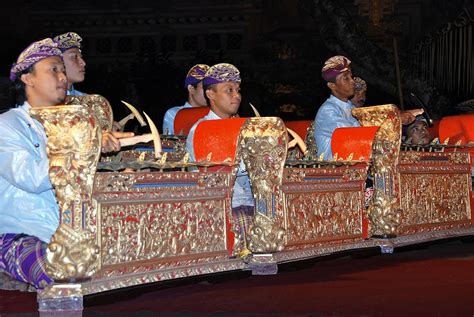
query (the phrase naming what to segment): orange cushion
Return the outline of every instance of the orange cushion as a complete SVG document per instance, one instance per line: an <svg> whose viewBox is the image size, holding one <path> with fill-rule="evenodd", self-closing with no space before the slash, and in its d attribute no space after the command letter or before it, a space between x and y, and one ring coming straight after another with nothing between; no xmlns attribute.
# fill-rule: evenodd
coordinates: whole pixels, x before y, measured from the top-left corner
<svg viewBox="0 0 474 317"><path fill-rule="evenodd" d="M194 150L196 161L204 160L211 151L212 155L211 161L220 162L230 157L232 163L235 157L236 148L240 130L246 119L247 118L234 118L232 119L208 120L200 122L196 128L193 141Z"/></svg>
<svg viewBox="0 0 474 317"><path fill-rule="evenodd" d="M209 107L195 107L191 108L186 108L180 109L177 113L175 117L174 124L174 130L176 135L182 134L187 135L194 124L201 118L202 118L208 114L210 109Z"/></svg>
<svg viewBox="0 0 474 317"><path fill-rule="evenodd" d="M442 120L434 120L433 122L433 126L428 128L429 134L430 132L431 139L439 138L439 131L440 121Z"/></svg>
<svg viewBox="0 0 474 317"><path fill-rule="evenodd" d="M333 155L338 154L338 158L346 159L352 152L354 160L369 160L371 155L372 145L375 134L379 127L375 126L370 127L360 127L338 128L333 132L332 141L332 151Z"/></svg>
<svg viewBox="0 0 474 317"><path fill-rule="evenodd" d="M443 143L445 139L450 137L449 144L454 144L460 141L462 145L463 144L474 141L474 114L470 114L468 115L450 116L442 118L439 127L439 134L440 142Z"/></svg>

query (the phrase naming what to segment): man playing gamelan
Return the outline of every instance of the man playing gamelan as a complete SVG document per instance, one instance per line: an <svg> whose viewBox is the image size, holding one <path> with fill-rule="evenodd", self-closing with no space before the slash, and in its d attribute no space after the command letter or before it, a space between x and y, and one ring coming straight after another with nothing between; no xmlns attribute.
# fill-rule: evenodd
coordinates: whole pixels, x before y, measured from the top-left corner
<svg viewBox="0 0 474 317"><path fill-rule="evenodd" d="M210 106L210 110L208 114L193 125L187 138L186 147L191 159L195 161L194 148L194 132L199 123L206 120L216 120L232 118L236 116L241 102L240 85L241 81L240 72L234 65L223 63L211 66L204 76L203 82L204 92ZM232 209L234 221L238 224L239 229L241 233L241 238L245 236L246 227L250 225L254 212L254 201L251 189L248 173L246 172L244 163L241 161L234 186L232 200ZM219 133L225 133L223 130Z"/></svg>
<svg viewBox="0 0 474 317"><path fill-rule="evenodd" d="M49 178L49 162L46 151L47 137L43 126L29 114L31 109L54 106L62 103L66 95L67 81L61 50L51 38L32 43L22 52L11 68L10 75L15 96L15 107L0 115L0 270L21 281L32 284L37 288L43 288L53 281L45 272L44 261L46 246L59 225L59 210L54 190ZM102 137L102 153L121 149L118 138L132 136L132 133L109 133Z"/></svg>

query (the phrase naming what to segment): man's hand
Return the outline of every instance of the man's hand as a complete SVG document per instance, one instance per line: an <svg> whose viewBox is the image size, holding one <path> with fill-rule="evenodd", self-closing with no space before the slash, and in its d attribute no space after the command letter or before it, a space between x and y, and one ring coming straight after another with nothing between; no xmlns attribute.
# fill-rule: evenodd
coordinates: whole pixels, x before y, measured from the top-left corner
<svg viewBox="0 0 474 317"><path fill-rule="evenodd" d="M135 133L129 132L119 132L103 131L102 136L102 147L101 149L102 153L116 152L120 150L121 147L119 139L124 138L133 137Z"/></svg>
<svg viewBox="0 0 474 317"><path fill-rule="evenodd" d="M112 131L115 132L121 132L124 127L125 126L123 126L118 122L114 120L113 123Z"/></svg>
<svg viewBox="0 0 474 317"><path fill-rule="evenodd" d="M422 109L414 109L410 110L407 110L400 113L402 124L405 125L410 124L416 120L416 116L423 114L424 110Z"/></svg>

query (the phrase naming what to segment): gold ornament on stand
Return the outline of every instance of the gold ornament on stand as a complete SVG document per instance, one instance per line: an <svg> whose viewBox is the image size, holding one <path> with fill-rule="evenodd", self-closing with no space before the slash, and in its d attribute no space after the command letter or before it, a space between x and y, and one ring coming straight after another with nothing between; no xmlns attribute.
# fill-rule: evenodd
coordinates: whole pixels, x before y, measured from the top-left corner
<svg viewBox="0 0 474 317"><path fill-rule="evenodd" d="M47 149L50 165L49 173L52 184L55 190L60 212L60 225L52 238L47 250L46 260L48 273L54 280L72 282L89 278L100 268L99 251L93 234L84 228L83 221L86 217L86 213L91 212L91 198L94 176L100 155L101 128L96 124L97 120L87 107L76 105L74 106L59 106L36 109L31 110L31 114L43 124L48 138Z"/></svg>
<svg viewBox="0 0 474 317"><path fill-rule="evenodd" d="M284 123L280 118L272 117L265 117L263 118L249 118L241 129L238 145L238 151L236 156L238 160L242 159L249 175L253 194L255 201L255 215L253 224L247 233L247 237L251 251L260 253L280 251L283 250L285 232L281 216L276 213L275 206L275 193L282 182L283 168L287 153L288 137Z"/></svg>
<svg viewBox="0 0 474 317"><path fill-rule="evenodd" d="M356 108L352 110L353 116L357 118L362 126L379 126L374 139L372 147L372 155L374 175L374 184L375 188L373 200L368 210L368 216L370 220L369 233L374 236L389 237L396 235L401 222L401 215L398 178L396 171L396 167L398 163L401 140L401 121L399 109L394 105L382 105L372 107Z"/></svg>

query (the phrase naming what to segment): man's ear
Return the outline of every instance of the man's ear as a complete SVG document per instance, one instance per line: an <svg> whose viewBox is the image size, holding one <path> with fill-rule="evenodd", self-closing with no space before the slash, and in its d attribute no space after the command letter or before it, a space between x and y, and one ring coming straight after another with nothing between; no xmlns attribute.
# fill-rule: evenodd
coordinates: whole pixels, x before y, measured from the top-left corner
<svg viewBox="0 0 474 317"><path fill-rule="evenodd" d="M21 75L20 80L26 85L24 86L28 86L32 87L33 85L33 83L31 73L26 73Z"/></svg>
<svg viewBox="0 0 474 317"><path fill-rule="evenodd" d="M205 93L208 99L210 100L214 100L214 91L211 89L209 89L205 91Z"/></svg>
<svg viewBox="0 0 474 317"><path fill-rule="evenodd" d="M193 85L188 85L187 87L188 93L192 93L193 94L195 93L195 89Z"/></svg>
<svg viewBox="0 0 474 317"><path fill-rule="evenodd" d="M333 90L335 86L335 83L331 82L327 82L327 87L331 90Z"/></svg>

